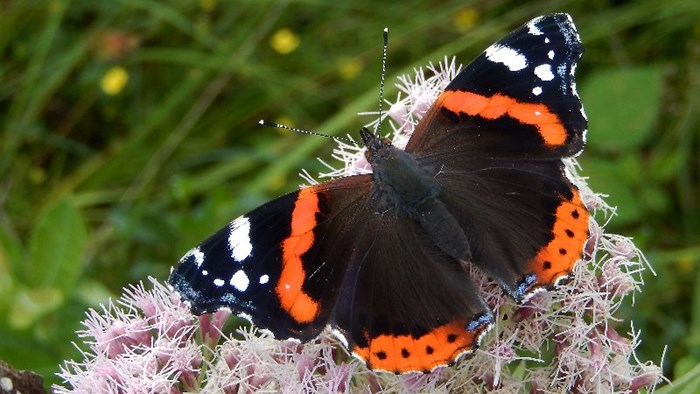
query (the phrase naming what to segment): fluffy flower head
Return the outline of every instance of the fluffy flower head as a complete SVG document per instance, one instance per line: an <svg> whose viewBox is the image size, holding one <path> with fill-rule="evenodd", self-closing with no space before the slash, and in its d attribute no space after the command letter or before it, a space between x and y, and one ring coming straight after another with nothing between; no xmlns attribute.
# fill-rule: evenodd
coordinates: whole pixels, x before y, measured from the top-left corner
<svg viewBox="0 0 700 394"><path fill-rule="evenodd" d="M633 352L639 342L639 333L614 316L622 301L642 287L641 272L650 267L629 238L605 232L603 226L591 220L585 260L576 265L570 281L553 291L540 292L521 305L503 293L499 286L477 271L472 272L484 299L494 312L496 323L473 356L450 367L439 368L429 374L397 375L373 372L349 355L327 332L307 344L276 340L254 329L232 332L222 329L230 313L225 310L195 318L175 294L154 279L150 291L140 285L127 289L121 298L98 311L90 310L80 335L90 350L85 352L82 360L66 362L60 374L66 385L54 387L57 393L88 392L172 392L194 391L235 393L260 391L317 392L524 392L635 392L644 387L652 387L661 380L661 369L652 363L638 361ZM399 96L384 115L391 120L390 138L395 146L404 148L417 123L459 70L454 60L446 60L437 66L429 65L427 78L422 70L398 80ZM325 164L329 170L316 178L304 171L303 178L311 185L323 179L370 172L362 146L339 141L333 155L342 165ZM579 166L575 160L567 159L565 166L588 208L604 215L612 211L578 174ZM627 326L630 332L620 334L619 329Z"/></svg>

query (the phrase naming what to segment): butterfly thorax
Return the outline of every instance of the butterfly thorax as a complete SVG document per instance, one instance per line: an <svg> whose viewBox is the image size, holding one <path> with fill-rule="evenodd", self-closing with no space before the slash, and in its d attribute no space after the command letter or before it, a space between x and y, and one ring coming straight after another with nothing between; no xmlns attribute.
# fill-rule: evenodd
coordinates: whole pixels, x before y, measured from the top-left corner
<svg viewBox="0 0 700 394"><path fill-rule="evenodd" d="M433 175L427 169L423 168L413 154L396 148L387 140L379 137L363 129L362 136L367 148L366 156L373 170L373 181L372 198L377 213L383 213L393 210L399 214L403 214L416 219L423 207L439 195L439 187Z"/></svg>

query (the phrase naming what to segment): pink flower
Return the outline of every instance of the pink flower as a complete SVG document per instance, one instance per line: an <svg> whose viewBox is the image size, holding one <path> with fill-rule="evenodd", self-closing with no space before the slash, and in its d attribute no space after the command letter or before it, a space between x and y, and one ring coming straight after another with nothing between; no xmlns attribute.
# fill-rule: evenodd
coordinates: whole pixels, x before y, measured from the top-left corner
<svg viewBox="0 0 700 394"><path fill-rule="evenodd" d="M276 340L254 329L243 329L233 333L221 332L230 311L195 318L169 289L152 278L150 291L141 284L125 289L123 297L98 311L90 310L80 335L89 349L80 360L65 362L59 375L66 385L53 387L57 393L105 392L207 392L246 393L259 391L312 392L487 392L547 392L635 392L644 387L653 387L662 380L661 369L652 363L638 361L634 352L640 338L631 324L623 322L615 316L623 299L635 293L642 286L641 273L651 267L628 237L605 233L604 226L590 222L591 236L585 248L585 259L574 268L571 281L554 290L537 294L520 306L477 269L471 269L484 300L494 309L496 323L473 356L450 367L439 368L429 374L396 375L369 371L334 340L328 331L307 344ZM405 146L418 121L459 69L454 60L427 67L433 74L427 77L418 69L414 77L401 77L398 86L401 93L397 101L388 105L392 142L399 147ZM364 147L340 141L332 156L344 164L337 167L323 162L330 170L318 179L364 173L371 170L364 157ZM612 210L578 175L579 166L574 159L568 159L565 164L585 203L593 211L609 214ZM305 171L302 176L310 184L318 181ZM618 329L630 325L630 333L621 335Z"/></svg>

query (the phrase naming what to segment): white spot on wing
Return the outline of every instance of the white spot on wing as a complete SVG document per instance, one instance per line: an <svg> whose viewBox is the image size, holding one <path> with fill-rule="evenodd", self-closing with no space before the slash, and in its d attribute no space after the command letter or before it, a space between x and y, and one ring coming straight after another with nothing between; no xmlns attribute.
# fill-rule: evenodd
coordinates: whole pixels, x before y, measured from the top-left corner
<svg viewBox="0 0 700 394"><path fill-rule="evenodd" d="M544 42L547 43L551 42L550 41L549 38L545 37L545 38Z"/></svg>
<svg viewBox="0 0 700 394"><path fill-rule="evenodd" d="M250 282L248 277L243 270L238 270L231 278L229 284L239 291L242 292L246 291Z"/></svg>
<svg viewBox="0 0 700 394"><path fill-rule="evenodd" d="M248 218L244 216L241 216L233 221L230 225L230 231L228 240L232 258L236 261L240 262L251 256L253 247L250 241L250 222Z"/></svg>
<svg viewBox="0 0 700 394"><path fill-rule="evenodd" d="M548 55L547 53L549 59L552 60L554 59L555 52L552 50L548 51Z"/></svg>
<svg viewBox="0 0 700 394"><path fill-rule="evenodd" d="M530 21L527 25L529 34L537 36L538 35L542 35L543 33L539 28L537 25L541 20L543 18L539 17L541 18L536 18Z"/></svg>
<svg viewBox="0 0 700 394"><path fill-rule="evenodd" d="M577 91L577 87L575 79L575 71L577 66L576 62L571 65L571 72L570 70L571 80L571 90L574 96L578 97L579 99L579 95Z"/></svg>
<svg viewBox="0 0 700 394"><path fill-rule="evenodd" d="M219 278L216 279L215 278L213 282L215 286L220 287L224 285L225 281Z"/></svg>
<svg viewBox="0 0 700 394"><path fill-rule="evenodd" d="M260 275L259 282L261 284L265 284L269 282L269 276L267 275L262 275L261 277Z"/></svg>
<svg viewBox="0 0 700 394"><path fill-rule="evenodd" d="M494 44L486 49L485 54L490 61L503 64L511 71L518 71L526 68L528 64L526 57L514 49L496 44Z"/></svg>
<svg viewBox="0 0 700 394"><path fill-rule="evenodd" d="M534 71L535 75L543 81L550 81L554 79L554 74L553 74L551 66L548 64L543 64L536 67L535 67Z"/></svg>
<svg viewBox="0 0 700 394"><path fill-rule="evenodd" d="M204 261L204 257L205 257L204 253L198 248L200 247L195 247L187 252L180 260L180 262L187 260L190 256L194 257L194 260L197 268L200 268Z"/></svg>
<svg viewBox="0 0 700 394"><path fill-rule="evenodd" d="M532 93L537 96L541 94L543 90L542 89L540 86L537 86L532 89Z"/></svg>
<svg viewBox="0 0 700 394"><path fill-rule="evenodd" d="M203 276L207 276L208 275L208 271L206 270L202 270L202 274Z"/></svg>

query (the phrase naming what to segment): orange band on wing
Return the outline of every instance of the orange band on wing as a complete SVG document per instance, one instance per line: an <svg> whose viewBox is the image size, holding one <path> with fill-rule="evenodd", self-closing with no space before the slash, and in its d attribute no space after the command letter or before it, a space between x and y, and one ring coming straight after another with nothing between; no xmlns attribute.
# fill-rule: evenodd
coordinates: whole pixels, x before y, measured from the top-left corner
<svg viewBox="0 0 700 394"><path fill-rule="evenodd" d="M554 285L558 279L563 277L570 273L576 263L582 256L584 244L588 238L588 230L589 214L581 200L579 191L574 189L572 200L562 199L556 211L556 218L552 232L554 237L549 243L540 249L535 258L530 261L529 269L537 275L537 281L535 285L546 286Z"/></svg>
<svg viewBox="0 0 700 394"><path fill-rule="evenodd" d="M460 319L435 328L424 335L416 338L410 335L383 335L370 339L367 347L356 346L352 350L355 356L366 362L370 368L399 373L414 371L420 371L427 372L438 366L447 365L454 361L461 355L474 350L478 345L478 338L488 325L481 325L473 331L467 331L465 327L465 321Z"/></svg>
<svg viewBox="0 0 700 394"><path fill-rule="evenodd" d="M292 214L291 223L291 234L282 242L282 269L278 283L275 289L281 306L297 323L309 323L317 316L320 304L303 291L302 287L306 277L302 259L302 255L313 246L314 236L313 230L316 225L316 215L319 211L319 196L310 188L306 188L299 191Z"/></svg>
<svg viewBox="0 0 700 394"><path fill-rule="evenodd" d="M495 94L489 97L466 91L446 91L439 97L442 107L457 114L464 113L470 116L479 116L485 119L493 120L503 116L508 116L522 123L536 127L547 146L552 147L559 146L565 143L567 132L558 116L550 111L545 104L525 103L505 95Z"/></svg>

